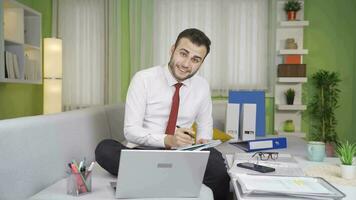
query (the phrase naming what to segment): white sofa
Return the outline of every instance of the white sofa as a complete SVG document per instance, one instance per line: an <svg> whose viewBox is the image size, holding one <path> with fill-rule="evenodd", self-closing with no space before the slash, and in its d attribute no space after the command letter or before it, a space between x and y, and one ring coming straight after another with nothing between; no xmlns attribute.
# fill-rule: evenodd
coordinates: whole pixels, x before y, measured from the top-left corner
<svg viewBox="0 0 356 200"><path fill-rule="evenodd" d="M73 159L80 160L85 156L89 162L94 160L94 150L99 141L105 138L115 138L122 142L123 138L121 132L124 113L123 105L117 105L113 106L106 106L60 113L59 114L25 117L0 121L0 157L1 161L0 170L0 200L13 199L23 199L31 196L66 176L66 164Z"/></svg>
<svg viewBox="0 0 356 200"><path fill-rule="evenodd" d="M119 141L124 141L123 131L124 111L124 105L110 105L49 115L43 115L5 120L0 120L0 198L1 200L14 199L23 199L28 198L58 181L66 176L67 163L73 159L80 160L85 156L89 162L95 159L94 151L96 146L102 139L109 138L113 138ZM217 120L218 126L223 126L222 119ZM217 113L226 111L219 109ZM220 113L219 117L225 116Z"/></svg>

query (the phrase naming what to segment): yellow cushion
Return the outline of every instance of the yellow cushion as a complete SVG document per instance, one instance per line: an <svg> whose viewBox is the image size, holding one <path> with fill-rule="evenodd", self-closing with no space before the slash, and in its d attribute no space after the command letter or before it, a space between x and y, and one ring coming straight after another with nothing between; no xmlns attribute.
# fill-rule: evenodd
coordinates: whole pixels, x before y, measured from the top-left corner
<svg viewBox="0 0 356 200"><path fill-rule="evenodd" d="M220 130L216 128L213 128L213 140L221 140L223 142L230 140L233 137ZM194 123L192 127L195 132L196 132L197 128L196 123Z"/></svg>
<svg viewBox="0 0 356 200"><path fill-rule="evenodd" d="M223 142L227 141L231 139L232 139L232 137L226 133L216 128L213 128L213 139L216 140L221 140Z"/></svg>

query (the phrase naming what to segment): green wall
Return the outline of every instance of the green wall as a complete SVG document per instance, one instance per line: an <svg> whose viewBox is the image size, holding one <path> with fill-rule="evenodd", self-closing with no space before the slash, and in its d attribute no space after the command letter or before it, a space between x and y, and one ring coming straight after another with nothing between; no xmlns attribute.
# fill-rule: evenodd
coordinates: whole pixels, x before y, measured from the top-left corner
<svg viewBox="0 0 356 200"><path fill-rule="evenodd" d="M356 9L356 1L352 0L342 0L338 1L332 0L305 0L305 19L310 20L310 26L305 29L305 35L304 46L309 50L309 54L305 57L304 61L307 65L307 73L309 77L319 69L324 69L338 72L342 81L340 85L341 92L340 97L340 106L336 112L336 117L338 121L337 132L341 139L347 139L356 142L356 122L355 124L356 116L352 114L356 111L356 105L352 103L356 96L356 82L355 77L356 69L355 54L356 42L355 38L356 34L356 12L353 11ZM303 130L309 133L310 127L308 115L306 112L303 117ZM306 98L308 103L312 97L311 83L309 81L304 88L306 91Z"/></svg>
<svg viewBox="0 0 356 200"><path fill-rule="evenodd" d="M308 78L313 73L320 69L325 69L339 72L342 80L340 87L341 91L340 98L340 106L336 113L338 121L337 131L342 139L348 139L356 142L356 124L356 113L356 104L352 104L353 100L356 100L356 59L356 20L356 13L352 11L356 10L356 1L350 0L343 0L339 1L331 0L305 0L305 19L310 20L310 26L305 29L305 48L309 49L309 54L305 56L304 61L308 66ZM42 85L8 84L0 83L0 119L31 115L42 114L43 97ZM124 101L129 83L130 71L130 61L129 57L130 53L129 44L130 39L129 32L130 28L129 23L129 0L123 0L120 5L121 9L121 16L122 30L120 37L122 38L121 53L121 76L122 80L121 91L121 97ZM42 13L42 32L44 38L50 36L51 30L51 0L18 0L23 3L37 10ZM266 130L269 134L273 132L274 111L274 98L266 98ZM309 103L312 95L310 82L304 86L305 95L304 98ZM309 132L310 126L307 111L303 115L303 131Z"/></svg>
<svg viewBox="0 0 356 200"><path fill-rule="evenodd" d="M43 85L27 84L0 83L0 119L12 118L16 117L43 114ZM18 0L18 2L22 3L42 13L42 37L51 37L51 28L52 6L52 0Z"/></svg>

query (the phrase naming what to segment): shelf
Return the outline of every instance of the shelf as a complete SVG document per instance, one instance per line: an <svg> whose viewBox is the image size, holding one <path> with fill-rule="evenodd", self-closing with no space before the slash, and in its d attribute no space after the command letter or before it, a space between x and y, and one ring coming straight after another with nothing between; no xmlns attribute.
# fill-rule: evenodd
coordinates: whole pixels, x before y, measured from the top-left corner
<svg viewBox="0 0 356 200"><path fill-rule="evenodd" d="M303 64L304 56L308 54L309 50L304 45L304 29L310 26L311 22L304 18L304 6L302 6L301 10L297 13L296 20L288 21L284 8L286 0L276 0L272 7L276 12L276 18L272 21L273 27L272 31L273 41L272 49L273 53L272 65L277 67L276 74L277 76L274 83L274 121L273 121L275 133L281 136L304 138L308 135L302 132L302 115L307 109L307 105L303 105L304 101L303 102L304 91L304 86L308 81L306 74L307 64ZM294 105L287 105L287 101L285 93L289 89L295 90ZM292 120L293 122L295 132L285 132L284 129L287 120ZM293 39L296 46L294 50L286 47L293 47L287 44L288 39ZM297 0L304 4L305 0ZM294 64L286 64L288 63L296 63Z"/></svg>
<svg viewBox="0 0 356 200"><path fill-rule="evenodd" d="M42 84L42 80L27 80L19 79L15 79L3 78L5 79L0 79L0 82L10 83L14 83L29 84Z"/></svg>
<svg viewBox="0 0 356 200"><path fill-rule="evenodd" d="M31 49L40 50L40 47L34 45L28 44L23 45L25 46L25 49Z"/></svg>
<svg viewBox="0 0 356 200"><path fill-rule="evenodd" d="M279 83L305 83L307 82L307 78L305 77L278 77L277 80Z"/></svg>
<svg viewBox="0 0 356 200"><path fill-rule="evenodd" d="M308 54L308 50L306 49L283 49L278 51L279 55L299 55Z"/></svg>
<svg viewBox="0 0 356 200"><path fill-rule="evenodd" d="M22 43L15 41L14 41L10 39L6 39L4 40L5 42L5 46L8 45L22 45Z"/></svg>
<svg viewBox="0 0 356 200"><path fill-rule="evenodd" d="M309 21L280 21L279 25L281 26L279 27L293 27L297 28L302 27L309 26Z"/></svg>
<svg viewBox="0 0 356 200"><path fill-rule="evenodd" d="M10 83L33 84L42 84L42 55L41 14L33 9L26 6L14 0L5 0L0 3L2 7L3 29L4 34L0 38L3 43L2 49L3 53L0 57L0 82Z"/></svg>
<svg viewBox="0 0 356 200"><path fill-rule="evenodd" d="M291 111L301 111L306 110L307 106L305 105L276 105L278 110Z"/></svg>
<svg viewBox="0 0 356 200"><path fill-rule="evenodd" d="M306 137L306 133L304 132L291 132L277 131L277 135L280 136L293 136L301 138L305 138Z"/></svg>

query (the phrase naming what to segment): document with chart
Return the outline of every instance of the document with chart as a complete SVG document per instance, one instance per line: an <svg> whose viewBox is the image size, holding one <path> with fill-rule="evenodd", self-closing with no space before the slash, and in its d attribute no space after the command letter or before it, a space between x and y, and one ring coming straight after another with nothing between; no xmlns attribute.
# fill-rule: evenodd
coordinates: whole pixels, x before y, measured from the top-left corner
<svg viewBox="0 0 356 200"><path fill-rule="evenodd" d="M283 197L292 199L296 198L317 199L340 199L346 196L345 195L325 180L321 178L317 177L306 177L284 176L258 175L242 174L233 179L233 184L239 196L243 199L243 198L254 197L254 198L261 197Z"/></svg>

